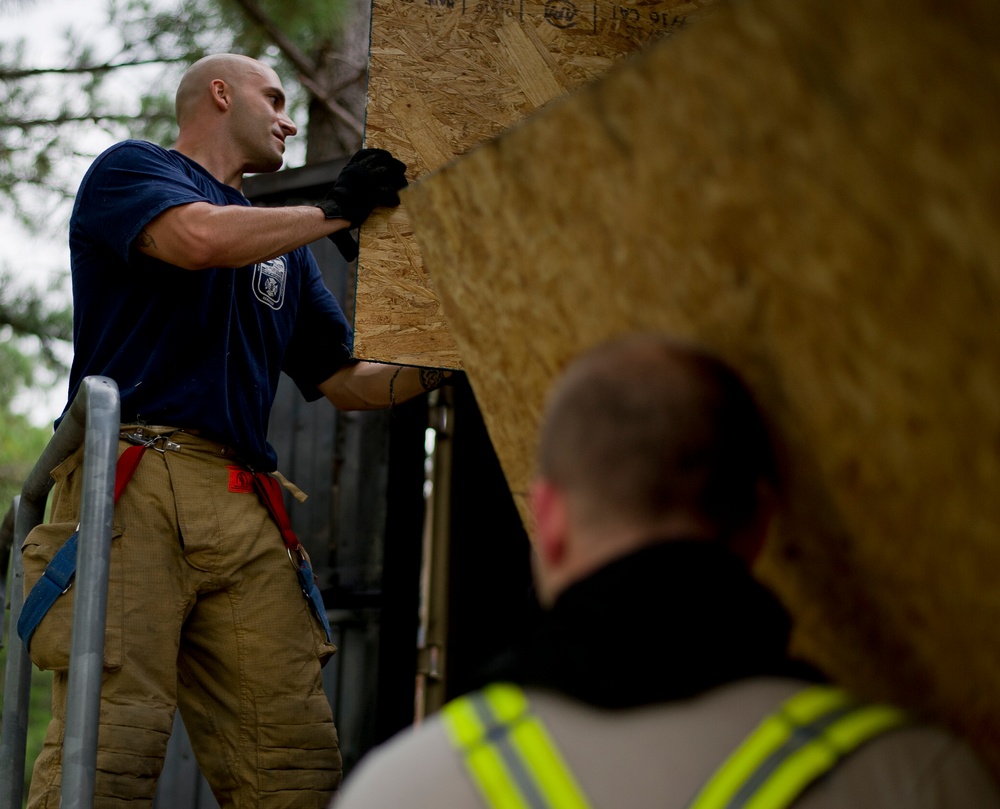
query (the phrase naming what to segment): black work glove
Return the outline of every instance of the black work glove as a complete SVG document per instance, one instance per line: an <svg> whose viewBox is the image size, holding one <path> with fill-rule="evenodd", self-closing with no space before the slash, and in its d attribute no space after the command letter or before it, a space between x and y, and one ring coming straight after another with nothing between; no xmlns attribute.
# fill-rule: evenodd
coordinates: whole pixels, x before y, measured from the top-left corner
<svg viewBox="0 0 1000 809"><path fill-rule="evenodd" d="M365 221L376 206L395 207L400 203L398 192L408 184L405 175L406 166L384 149L367 148L355 153L341 172L325 199L315 206L323 210L326 218L342 218L348 220L351 228L356 228ZM348 262L355 260L359 254L357 244L346 229L330 234L330 238Z"/></svg>

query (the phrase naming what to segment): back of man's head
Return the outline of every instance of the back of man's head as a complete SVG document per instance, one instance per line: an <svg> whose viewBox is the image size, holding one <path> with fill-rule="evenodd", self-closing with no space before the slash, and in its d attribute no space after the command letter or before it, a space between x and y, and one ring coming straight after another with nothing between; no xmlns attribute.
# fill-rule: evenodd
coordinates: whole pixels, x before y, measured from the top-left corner
<svg viewBox="0 0 1000 809"><path fill-rule="evenodd" d="M576 524L591 532L630 530L635 536L650 540L675 538L653 536L660 526L696 524L700 535L729 541L758 519L763 488L778 489L777 464L770 431L747 386L733 369L707 353L657 335L633 335L601 345L572 362L551 393L540 434L538 464L540 476L564 490L572 502Z"/></svg>

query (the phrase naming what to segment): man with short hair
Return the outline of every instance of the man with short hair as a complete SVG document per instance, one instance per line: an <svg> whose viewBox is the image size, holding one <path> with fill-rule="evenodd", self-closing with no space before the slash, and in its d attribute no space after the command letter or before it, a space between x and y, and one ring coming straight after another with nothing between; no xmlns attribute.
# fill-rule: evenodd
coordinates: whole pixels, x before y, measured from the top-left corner
<svg viewBox="0 0 1000 809"><path fill-rule="evenodd" d="M116 506L109 591L95 807L150 806L178 704L200 765L222 807L322 807L342 777L337 735L320 677L321 665L334 651L318 591L304 597L314 584L307 558L286 526L273 449L265 438L280 373L286 371L309 401L324 396L340 410L383 408L421 394L441 381L439 372L354 361L352 330L306 245L327 235L352 259L353 240L341 238L379 206L398 206L406 166L383 150L364 149L352 158L320 205L255 209L242 194L243 174L280 169L287 138L296 134L279 77L269 66L243 55L223 54L202 58L187 71L177 90L178 139L173 150L138 141L121 142L98 157L81 183L70 225L75 320L70 402L86 375L104 375L116 380L121 396L121 458L140 458L130 479L119 467L119 486L127 483ZM59 806L72 590L58 598L29 632L31 656L40 667L54 669L54 714L31 783L31 809ZM26 593L73 531L78 520L81 470L79 452L56 470L51 523L32 531L24 545Z"/></svg>
<svg viewBox="0 0 1000 809"><path fill-rule="evenodd" d="M913 724L896 708L859 703L787 655L790 619L776 599L749 572L781 495L781 473L769 430L748 389L734 370L700 350L653 335L633 335L599 346L571 363L550 394L540 433L537 478L531 487L535 582L546 613L533 637L492 664L482 677L484 688L453 701L419 728L404 732L364 759L335 802L337 809L405 806L409 809L479 809L483 807L666 809L758 806L821 809L836 807L998 807L1000 795L968 748L941 731Z"/></svg>

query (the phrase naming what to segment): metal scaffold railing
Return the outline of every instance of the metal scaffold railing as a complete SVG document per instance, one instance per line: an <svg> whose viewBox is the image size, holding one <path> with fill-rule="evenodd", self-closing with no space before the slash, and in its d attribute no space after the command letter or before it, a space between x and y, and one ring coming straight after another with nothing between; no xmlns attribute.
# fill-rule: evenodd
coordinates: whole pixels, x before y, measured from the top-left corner
<svg viewBox="0 0 1000 809"><path fill-rule="evenodd" d="M0 571L0 586L10 578L10 627L6 636L9 644L0 744L0 809L20 809L22 803L31 665L24 645L14 632L23 602L23 574L19 548L29 532L43 521L48 495L54 483L50 472L82 446L84 450L78 553L63 754L61 808L86 809L93 806L108 583L113 514L113 492L120 420L120 399L116 382L106 377L94 376L85 378L71 406L0 526L0 567L8 558L7 569Z"/></svg>

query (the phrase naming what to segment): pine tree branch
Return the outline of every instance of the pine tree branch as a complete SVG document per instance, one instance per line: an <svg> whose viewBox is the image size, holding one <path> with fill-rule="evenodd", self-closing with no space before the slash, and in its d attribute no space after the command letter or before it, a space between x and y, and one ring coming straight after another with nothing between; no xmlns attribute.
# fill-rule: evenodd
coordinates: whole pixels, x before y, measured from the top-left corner
<svg viewBox="0 0 1000 809"><path fill-rule="evenodd" d="M10 327L15 334L22 336L35 336L45 345L55 341L63 341L67 342L72 340L72 315L70 309L47 311L43 299L28 292L28 300L11 304L0 298L0 326L5 325Z"/></svg>
<svg viewBox="0 0 1000 809"><path fill-rule="evenodd" d="M254 0L236 0L237 3L253 21L259 25L299 72L299 80L331 113L352 128L359 137L363 137L364 129L363 124L348 110L338 103L323 89L320 77L315 63L294 44L280 28L271 16Z"/></svg>
<svg viewBox="0 0 1000 809"><path fill-rule="evenodd" d="M111 72L120 68L144 66L155 64L166 64L187 62L189 58L185 57L161 58L89 65L60 67L22 68L0 68L0 80L7 81L45 75L79 75Z"/></svg>
<svg viewBox="0 0 1000 809"><path fill-rule="evenodd" d="M69 114L62 114L52 117L36 119L6 119L0 118L0 128L11 128L24 130L47 126L57 126L62 124L87 122L92 123L110 122L117 123L127 123L139 120L160 120L173 122L174 117L166 113L150 113L137 115L88 113L79 115Z"/></svg>

